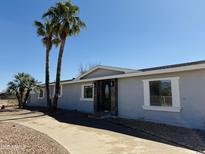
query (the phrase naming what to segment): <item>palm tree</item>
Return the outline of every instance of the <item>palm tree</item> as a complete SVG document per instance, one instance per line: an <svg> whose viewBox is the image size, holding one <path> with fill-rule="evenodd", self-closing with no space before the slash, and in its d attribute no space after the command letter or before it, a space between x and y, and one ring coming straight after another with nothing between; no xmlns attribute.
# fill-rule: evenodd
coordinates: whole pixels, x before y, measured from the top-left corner
<svg viewBox="0 0 205 154"><path fill-rule="evenodd" d="M57 107L58 97L60 93L60 87L61 71L62 59L65 45L66 41L67 38L74 35L78 35L81 29L82 28L86 26L85 24L77 15L79 12L79 8L71 3L71 1L67 1L65 2L61 2L57 3L55 7L51 7L43 16L44 19L47 19L52 22L55 26L55 32L60 39L60 46L58 58L57 67L56 77L55 88L55 94L53 100L53 111L55 112L57 111Z"/></svg>
<svg viewBox="0 0 205 154"><path fill-rule="evenodd" d="M13 94L15 94L17 98L19 106L19 108L24 108L27 101L28 101L30 94L32 90L37 91L41 90L40 89L39 82L33 78L33 77L28 74L23 73L19 73L15 75L13 80L10 82L8 84L7 92Z"/></svg>
<svg viewBox="0 0 205 154"><path fill-rule="evenodd" d="M37 32L38 36L42 37L42 42L43 44L46 48L46 56L45 73L45 77L46 91L47 105L49 109L51 109L51 105L50 90L49 84L50 82L49 63L50 59L49 55L52 48L53 44L57 46L60 42L60 40L54 35L53 24L49 21L44 22L46 23L42 23L38 21L35 21L34 23L37 29Z"/></svg>

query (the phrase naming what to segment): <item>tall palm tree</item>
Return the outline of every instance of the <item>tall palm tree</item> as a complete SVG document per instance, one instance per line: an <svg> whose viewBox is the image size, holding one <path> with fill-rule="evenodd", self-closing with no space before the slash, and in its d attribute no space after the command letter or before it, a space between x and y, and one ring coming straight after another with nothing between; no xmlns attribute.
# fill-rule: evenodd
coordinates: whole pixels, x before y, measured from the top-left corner
<svg viewBox="0 0 205 154"><path fill-rule="evenodd" d="M60 46L58 58L57 67L56 77L55 88L55 94L53 100L53 111L56 112L57 110L58 97L60 93L60 87L61 71L62 59L65 45L66 41L67 38L74 35L78 35L81 29L82 28L86 26L85 24L77 15L79 12L79 7L72 4L70 0L69 0L65 2L60 2L55 5L55 7L51 7L43 16L43 18L51 21L55 26L55 32L60 39Z"/></svg>
<svg viewBox="0 0 205 154"><path fill-rule="evenodd" d="M37 31L38 36L42 37L42 42L43 44L46 48L46 56L45 73L45 77L46 91L47 105L49 109L51 109L52 101L51 103L50 90L49 84L50 82L50 78L49 67L50 57L49 57L51 49L52 49L53 44L57 46L60 42L60 40L54 34L54 29L53 31L54 26L53 25L50 21L46 21L45 23L42 23L38 21L35 21L34 23L35 27L36 25Z"/></svg>

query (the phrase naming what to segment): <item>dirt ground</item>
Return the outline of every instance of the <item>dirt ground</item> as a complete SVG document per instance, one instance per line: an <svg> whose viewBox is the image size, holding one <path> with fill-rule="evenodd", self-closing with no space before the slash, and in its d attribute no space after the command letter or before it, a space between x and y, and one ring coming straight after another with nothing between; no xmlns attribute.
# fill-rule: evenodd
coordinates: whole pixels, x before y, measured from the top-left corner
<svg viewBox="0 0 205 154"><path fill-rule="evenodd" d="M9 106L17 105L18 103L16 99L4 100L6 99L0 99L0 108L2 105Z"/></svg>

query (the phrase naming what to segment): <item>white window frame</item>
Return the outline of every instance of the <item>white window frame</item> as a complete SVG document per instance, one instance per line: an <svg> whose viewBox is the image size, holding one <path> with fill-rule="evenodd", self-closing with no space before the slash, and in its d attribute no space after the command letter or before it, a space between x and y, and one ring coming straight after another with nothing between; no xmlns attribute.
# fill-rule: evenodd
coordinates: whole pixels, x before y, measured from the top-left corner
<svg viewBox="0 0 205 154"><path fill-rule="evenodd" d="M63 93L62 94L63 90L63 86L61 84L60 86L60 95L58 96L59 98L62 97ZM55 86L54 84L53 93L53 98L55 94Z"/></svg>
<svg viewBox="0 0 205 154"><path fill-rule="evenodd" d="M94 84L84 84L82 85L81 86L81 96L80 100L83 101L94 101ZM92 94L92 98L84 98L84 87L87 86L92 86L93 87Z"/></svg>
<svg viewBox="0 0 205 154"><path fill-rule="evenodd" d="M181 110L180 98L179 83L179 77L169 77L167 78L161 78L149 79L143 80L144 88L144 102L143 109L146 110L162 111L175 112L180 112ZM149 82L152 81L164 81L162 80L167 80L171 81L171 85L172 99L172 106L151 106L150 103L150 87Z"/></svg>
<svg viewBox="0 0 205 154"><path fill-rule="evenodd" d="M41 98L40 95L40 91L38 94L38 99L44 99L45 95L45 88L42 88L43 92L43 96Z"/></svg>

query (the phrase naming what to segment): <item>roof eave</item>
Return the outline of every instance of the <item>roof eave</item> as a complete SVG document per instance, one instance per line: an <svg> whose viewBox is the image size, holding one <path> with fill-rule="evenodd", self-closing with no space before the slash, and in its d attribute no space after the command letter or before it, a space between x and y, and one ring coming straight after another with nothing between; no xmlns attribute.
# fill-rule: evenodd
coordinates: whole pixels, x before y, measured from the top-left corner
<svg viewBox="0 0 205 154"><path fill-rule="evenodd" d="M198 64L196 65L184 66L182 67L170 68L158 70L154 70L142 72L131 73L125 74L116 75L101 77L87 79L77 80L70 81L62 83L63 84L79 83L84 82L89 82L93 81L102 80L118 78L124 78L135 77L142 76L153 75L160 74L171 73L178 72L189 71L196 70L205 69L205 64Z"/></svg>

